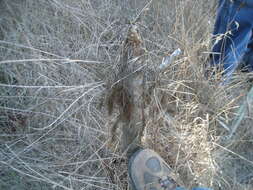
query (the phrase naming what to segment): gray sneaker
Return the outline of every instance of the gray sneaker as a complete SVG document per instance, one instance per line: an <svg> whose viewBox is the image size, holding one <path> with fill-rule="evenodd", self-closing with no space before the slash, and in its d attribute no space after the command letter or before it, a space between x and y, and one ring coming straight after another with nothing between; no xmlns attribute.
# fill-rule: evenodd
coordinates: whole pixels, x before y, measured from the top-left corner
<svg viewBox="0 0 253 190"><path fill-rule="evenodd" d="M130 181L134 190L174 190L178 186L174 179L175 179L175 175L173 173L171 169L159 155L155 152L149 149L141 149L134 153L130 158L128 166L128 170L130 178Z"/></svg>

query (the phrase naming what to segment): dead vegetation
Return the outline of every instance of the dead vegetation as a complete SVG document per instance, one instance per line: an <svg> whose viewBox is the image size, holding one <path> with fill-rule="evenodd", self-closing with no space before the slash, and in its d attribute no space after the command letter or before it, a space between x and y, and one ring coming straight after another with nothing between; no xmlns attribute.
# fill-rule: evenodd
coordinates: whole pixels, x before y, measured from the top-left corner
<svg viewBox="0 0 253 190"><path fill-rule="evenodd" d="M207 62L215 9L214 2L200 0L160 1L95 1L70 0L35 1L31 0L19 1L1 0L0 5L1 13L0 28L0 148L0 189L128 189L125 152L135 148L132 144L151 148L158 152L178 174L186 187L206 186L219 190L251 190L253 174L252 107L249 103L243 103L252 84L246 79L253 74L236 74L231 84L224 86L219 85L219 77L207 81L204 77L204 67ZM161 73L158 68L165 56L169 55L179 47L183 53ZM233 128L232 124L241 104L245 104L245 116L231 138L227 138Z"/></svg>

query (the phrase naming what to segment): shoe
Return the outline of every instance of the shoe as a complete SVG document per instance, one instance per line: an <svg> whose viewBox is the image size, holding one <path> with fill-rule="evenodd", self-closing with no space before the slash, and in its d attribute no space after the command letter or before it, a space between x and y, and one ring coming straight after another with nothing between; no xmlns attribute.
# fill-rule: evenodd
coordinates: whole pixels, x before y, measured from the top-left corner
<svg viewBox="0 0 253 190"><path fill-rule="evenodd" d="M174 179L176 178L171 169L159 155L155 152L149 149L142 149L137 151L130 157L130 159L128 165L128 170L131 184L134 190L172 190L176 189L178 185L177 184Z"/></svg>

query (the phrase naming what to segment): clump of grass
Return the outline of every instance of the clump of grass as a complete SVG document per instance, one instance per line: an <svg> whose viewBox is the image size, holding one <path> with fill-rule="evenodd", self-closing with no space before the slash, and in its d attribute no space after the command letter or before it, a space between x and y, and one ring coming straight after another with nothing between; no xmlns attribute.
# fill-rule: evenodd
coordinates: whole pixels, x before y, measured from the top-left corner
<svg viewBox="0 0 253 190"><path fill-rule="evenodd" d="M230 141L223 140L229 133L231 123L250 86L245 80L249 75L237 73L232 83L227 86L220 86L218 78L208 82L204 77L204 66L207 62L214 16L214 2L205 2L201 0L187 1L112 1L82 1L78 0L50 1L9 1L5 0L0 2L1 15L0 26L0 72L4 74L0 79L0 128L1 132L0 145L1 149L0 156L0 187L26 189L30 186L39 189L123 189L128 187L125 155L121 149L121 130L115 131L115 147L108 147L111 124L114 120L109 117L105 107L100 108L101 98L108 95L108 82L119 66L123 42L126 37L129 24L126 20L134 20L139 17L137 24L142 41L142 47L145 51L145 61L138 63L148 70L156 71L163 57L177 48L182 48L183 54L163 72L157 73L147 81L151 87L145 90L149 100L145 104L145 111L139 114L145 116L145 130L141 145L156 150L179 175L184 185L189 188L198 185L211 187L215 189L251 189L252 157L252 128L251 112L246 116ZM140 104L142 99L136 98L136 89L134 89L134 96ZM117 116L112 114L112 118Z"/></svg>

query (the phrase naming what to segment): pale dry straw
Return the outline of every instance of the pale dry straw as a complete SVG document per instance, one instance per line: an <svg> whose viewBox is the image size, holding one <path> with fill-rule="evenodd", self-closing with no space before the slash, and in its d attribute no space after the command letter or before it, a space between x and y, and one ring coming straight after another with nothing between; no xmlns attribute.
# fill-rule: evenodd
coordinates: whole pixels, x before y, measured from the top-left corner
<svg viewBox="0 0 253 190"><path fill-rule="evenodd" d="M0 5L0 129L0 189L88 189L128 189L126 158L121 149L122 145L120 127L115 133L115 143L113 147L108 146L110 134L111 121L106 109L101 105L101 97L106 97L107 89L108 75L117 69L120 59L122 43L126 37L129 21L136 21L145 49L145 64L152 70L158 68L164 57L169 55L179 47L183 53L165 70L149 81L152 86L148 103L145 110L145 128L143 146L156 150L180 176L185 186L190 187L201 185L224 190L251 189L253 165L252 145L252 106L247 105L247 113L232 137L226 142L223 137L229 136L230 126L240 105L252 84L247 82L248 75L238 73L229 86L220 86L218 77L208 82L204 77L204 66L208 61L208 52L210 52L211 32L214 20L215 2L199 0L124 1L90 0L58 0L46 1L24 0L1 0Z"/></svg>

